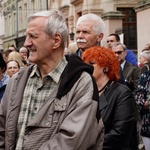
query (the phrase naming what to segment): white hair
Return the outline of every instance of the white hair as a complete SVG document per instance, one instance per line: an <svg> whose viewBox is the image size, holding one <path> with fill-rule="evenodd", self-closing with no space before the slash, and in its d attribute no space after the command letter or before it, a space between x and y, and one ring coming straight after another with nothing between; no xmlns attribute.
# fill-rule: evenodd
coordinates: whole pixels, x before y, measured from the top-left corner
<svg viewBox="0 0 150 150"><path fill-rule="evenodd" d="M150 61L150 50L146 50L142 52L141 51L140 56L141 56L145 58L149 63Z"/></svg>
<svg viewBox="0 0 150 150"><path fill-rule="evenodd" d="M95 33L100 34L100 33L104 33L105 25L105 24L101 17L95 14L91 13L87 14L86 14L80 17L78 20L76 25L79 26L77 25L81 23L82 22L91 20L89 21L93 21L93 31L94 29Z"/></svg>
<svg viewBox="0 0 150 150"><path fill-rule="evenodd" d="M119 46L118 45L122 46L123 49L126 50L126 45L122 43L118 42L116 42L112 45L112 49L115 47Z"/></svg>
<svg viewBox="0 0 150 150"><path fill-rule="evenodd" d="M34 14L29 15L28 19L28 23L29 22L35 18L40 17L47 17L48 19L46 23L46 25L45 32L50 36L52 36L56 34L56 33L60 33L62 36L62 43L65 48L65 46L67 41L68 31L65 19L64 17L59 11L55 10L52 10L48 11L44 11L38 12Z"/></svg>

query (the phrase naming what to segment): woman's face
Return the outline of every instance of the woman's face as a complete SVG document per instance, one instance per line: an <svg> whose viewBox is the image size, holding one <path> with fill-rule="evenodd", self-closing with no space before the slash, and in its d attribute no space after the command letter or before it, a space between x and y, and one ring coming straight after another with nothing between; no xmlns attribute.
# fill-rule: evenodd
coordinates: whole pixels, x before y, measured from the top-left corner
<svg viewBox="0 0 150 150"><path fill-rule="evenodd" d="M103 71L104 67L99 66L95 61L91 61L89 62L85 62L88 64L93 66L94 67L93 76L94 77L96 81L102 79L103 75L104 77L104 72Z"/></svg>
<svg viewBox="0 0 150 150"><path fill-rule="evenodd" d="M15 74L15 73L19 71L20 68L19 67L17 63L18 62L12 61L11 61L7 63L7 70L6 71L10 78L11 77Z"/></svg>

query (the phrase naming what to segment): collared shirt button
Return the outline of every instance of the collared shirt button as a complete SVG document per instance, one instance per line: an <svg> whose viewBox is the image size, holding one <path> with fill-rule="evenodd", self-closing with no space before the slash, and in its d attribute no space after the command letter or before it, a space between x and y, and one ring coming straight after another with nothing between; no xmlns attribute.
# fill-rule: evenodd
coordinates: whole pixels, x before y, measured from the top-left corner
<svg viewBox="0 0 150 150"><path fill-rule="evenodd" d="M49 126L50 124L49 120L47 123L46 121L46 126Z"/></svg>

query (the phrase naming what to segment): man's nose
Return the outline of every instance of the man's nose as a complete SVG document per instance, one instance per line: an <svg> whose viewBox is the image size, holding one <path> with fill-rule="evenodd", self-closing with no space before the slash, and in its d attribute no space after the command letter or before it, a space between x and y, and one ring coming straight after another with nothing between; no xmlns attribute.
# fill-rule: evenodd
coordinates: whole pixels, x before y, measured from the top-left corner
<svg viewBox="0 0 150 150"><path fill-rule="evenodd" d="M83 37L84 36L83 32L79 32L77 36L79 37Z"/></svg>
<svg viewBox="0 0 150 150"><path fill-rule="evenodd" d="M27 36L24 43L24 47L30 47L28 46L32 45L32 43L31 39Z"/></svg>

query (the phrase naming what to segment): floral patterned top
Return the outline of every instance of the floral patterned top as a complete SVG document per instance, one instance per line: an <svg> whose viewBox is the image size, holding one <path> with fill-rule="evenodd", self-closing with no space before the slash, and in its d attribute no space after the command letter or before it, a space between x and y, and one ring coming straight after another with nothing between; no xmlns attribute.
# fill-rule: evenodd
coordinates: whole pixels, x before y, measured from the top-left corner
<svg viewBox="0 0 150 150"><path fill-rule="evenodd" d="M141 135L146 137L150 137L150 75L150 71L145 71L147 72L142 73L139 80L138 89L137 89L135 97L137 105L141 118L142 127L141 128ZM144 110L144 105L145 101L148 101L149 107L149 108L145 109Z"/></svg>

